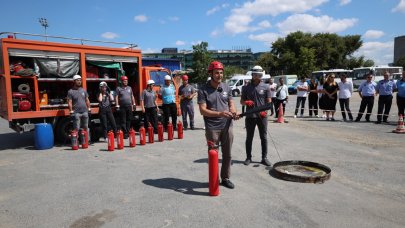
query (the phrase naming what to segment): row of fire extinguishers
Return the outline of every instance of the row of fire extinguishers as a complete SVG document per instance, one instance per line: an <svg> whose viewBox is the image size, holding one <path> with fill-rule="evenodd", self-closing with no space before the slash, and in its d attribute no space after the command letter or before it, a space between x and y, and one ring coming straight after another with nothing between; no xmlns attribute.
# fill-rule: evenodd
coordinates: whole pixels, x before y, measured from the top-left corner
<svg viewBox="0 0 405 228"><path fill-rule="evenodd" d="M116 138L114 140L114 135L113 131L109 131L107 135L108 151L114 151L115 147L115 140L117 145L117 149L124 149L124 135L122 130L118 130L116 133ZM76 130L72 130L71 135L72 150L78 150L79 146L78 133ZM80 132L80 137L82 144L82 148L84 149L88 148L88 132L83 129ZM136 132L132 127L129 131L129 137L128 135L129 143L129 147L136 147ZM146 145L146 130L142 124L139 130L139 141L140 145ZM158 141L163 143L164 139L164 130L163 125L159 122L157 127L158 133ZM173 124L170 121L167 126L167 140L173 140L174 134ZM154 143L154 129L150 123L147 130L148 132L148 143ZM178 139L183 139L183 125L180 120L177 124Z"/></svg>

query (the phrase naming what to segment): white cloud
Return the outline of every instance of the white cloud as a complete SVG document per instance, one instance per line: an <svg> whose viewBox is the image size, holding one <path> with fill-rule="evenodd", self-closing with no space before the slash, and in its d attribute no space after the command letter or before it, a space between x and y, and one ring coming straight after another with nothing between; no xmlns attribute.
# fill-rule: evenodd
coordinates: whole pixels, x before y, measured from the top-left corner
<svg viewBox="0 0 405 228"><path fill-rule="evenodd" d="M265 20L261 21L258 25L260 28L270 28L271 27L271 23L269 22L270 21Z"/></svg>
<svg viewBox="0 0 405 228"><path fill-rule="evenodd" d="M368 30L368 32L367 30L363 36L365 38L372 39L376 39L381 37L384 36L384 32L383 31L375 30Z"/></svg>
<svg viewBox="0 0 405 228"><path fill-rule="evenodd" d="M371 59L374 61L375 65L386 65L392 62L393 60L394 41L390 41L388 42L367 42L363 43L362 47L355 53L355 56L359 56L364 55L366 60L367 59Z"/></svg>
<svg viewBox="0 0 405 228"><path fill-rule="evenodd" d="M400 12L405 13L405 0L400 0L400 1L396 7L392 9L392 12Z"/></svg>
<svg viewBox="0 0 405 228"><path fill-rule="evenodd" d="M283 13L300 13L305 12L314 8L328 1L329 0L302 0L298 1L294 0L256 0L251 2L249 1L245 3L240 7L233 9L231 15L227 18L224 23L225 31L229 33L234 34L250 31L252 31L250 28L250 23L258 16L276 16Z"/></svg>
<svg viewBox="0 0 405 228"><path fill-rule="evenodd" d="M271 44L279 38L281 37L280 34L272 33L265 33L261 34L255 35L252 34L247 37L252 40L264 42L267 46L271 47Z"/></svg>
<svg viewBox="0 0 405 228"><path fill-rule="evenodd" d="M216 29L212 31L210 35L212 37L218 37L221 33L221 31L217 29Z"/></svg>
<svg viewBox="0 0 405 228"><path fill-rule="evenodd" d="M119 37L119 35L115 33L111 32L106 32L101 35L101 36L106 39L114 39Z"/></svg>
<svg viewBox="0 0 405 228"><path fill-rule="evenodd" d="M352 0L340 0L340 4L341 6L349 4L351 1Z"/></svg>
<svg viewBox="0 0 405 228"><path fill-rule="evenodd" d="M357 23L358 19L354 18L346 19L335 19L325 15L318 17L306 14L297 14L290 16L284 21L277 24L277 26L283 34L287 34L292 32L299 31L315 33L320 32L327 32L332 33L344 31L348 28L353 27Z"/></svg>
<svg viewBox="0 0 405 228"><path fill-rule="evenodd" d="M148 48L144 50L142 50L142 53L160 53L160 51L161 50L152 48Z"/></svg>
<svg viewBox="0 0 405 228"><path fill-rule="evenodd" d="M186 42L179 40L177 40L175 44L177 45L175 46L182 46L186 44Z"/></svg>
<svg viewBox="0 0 405 228"><path fill-rule="evenodd" d="M169 20L172 21L179 21L179 17L172 16L174 17L169 17Z"/></svg>
<svg viewBox="0 0 405 228"><path fill-rule="evenodd" d="M138 22L146 22L148 19L146 15L140 14L142 15L138 15L134 17L134 20Z"/></svg>
<svg viewBox="0 0 405 228"><path fill-rule="evenodd" d="M206 12L206 16L207 14L208 16L213 14L221 10L222 9L226 8L230 5L228 4L224 3L226 4L219 5L221 6L216 6Z"/></svg>

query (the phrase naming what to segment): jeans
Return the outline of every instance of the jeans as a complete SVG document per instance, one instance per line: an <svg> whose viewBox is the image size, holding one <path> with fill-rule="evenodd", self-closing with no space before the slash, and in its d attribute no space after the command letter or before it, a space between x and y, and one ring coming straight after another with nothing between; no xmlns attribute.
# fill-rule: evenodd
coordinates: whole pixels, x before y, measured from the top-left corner
<svg viewBox="0 0 405 228"><path fill-rule="evenodd" d="M297 101L296 105L295 114L296 115L298 114L298 110L301 103L301 115L305 114L304 113L305 104L306 100L306 97L297 97Z"/></svg>

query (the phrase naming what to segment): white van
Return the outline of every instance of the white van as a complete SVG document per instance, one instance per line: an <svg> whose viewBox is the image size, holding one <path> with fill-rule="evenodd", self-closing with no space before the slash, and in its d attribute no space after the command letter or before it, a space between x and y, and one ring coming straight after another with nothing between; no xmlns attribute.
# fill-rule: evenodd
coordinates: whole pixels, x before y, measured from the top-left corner
<svg viewBox="0 0 405 228"><path fill-rule="evenodd" d="M284 84L288 86L287 87L291 86L298 80L298 76L296 75L277 75L279 76L275 76L273 82L277 84L278 86L279 84L279 79L282 78L284 79Z"/></svg>
<svg viewBox="0 0 405 228"><path fill-rule="evenodd" d="M249 74L250 70L246 75L240 75L242 74L234 75L231 79L227 80L227 83L230 87L232 91L232 96L235 97L240 95L242 91L242 86L246 85L247 83L245 82L250 82L252 78L251 73ZM262 77L262 81L265 83L269 83L269 79L272 77L268 74L266 76L266 74Z"/></svg>

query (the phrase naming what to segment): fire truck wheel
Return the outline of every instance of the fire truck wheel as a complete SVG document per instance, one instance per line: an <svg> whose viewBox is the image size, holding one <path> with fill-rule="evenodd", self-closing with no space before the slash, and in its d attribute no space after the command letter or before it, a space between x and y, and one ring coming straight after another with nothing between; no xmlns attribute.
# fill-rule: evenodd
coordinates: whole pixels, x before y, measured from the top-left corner
<svg viewBox="0 0 405 228"><path fill-rule="evenodd" d="M62 143L69 143L70 141L70 139L69 134L73 127L73 125L70 118L68 116L67 118L63 118L59 120L56 126L55 133L57 142Z"/></svg>

